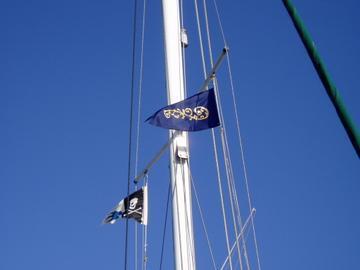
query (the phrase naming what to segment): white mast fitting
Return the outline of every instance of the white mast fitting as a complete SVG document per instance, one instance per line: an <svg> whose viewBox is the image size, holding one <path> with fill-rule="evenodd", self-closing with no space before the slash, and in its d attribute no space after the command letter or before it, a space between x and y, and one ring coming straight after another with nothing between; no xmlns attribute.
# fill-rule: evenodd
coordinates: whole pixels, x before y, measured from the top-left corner
<svg viewBox="0 0 360 270"><path fill-rule="evenodd" d="M191 189L188 154L188 132L170 131L170 139L173 133L175 137L170 148L170 157L171 179L173 195L173 232L174 244L175 266L176 270L196 270L194 241L193 234L192 210L191 201ZM164 22L166 74L168 101L169 104L185 99L184 92L183 64L182 59L181 34L179 4L179 0L162 0Z"/></svg>

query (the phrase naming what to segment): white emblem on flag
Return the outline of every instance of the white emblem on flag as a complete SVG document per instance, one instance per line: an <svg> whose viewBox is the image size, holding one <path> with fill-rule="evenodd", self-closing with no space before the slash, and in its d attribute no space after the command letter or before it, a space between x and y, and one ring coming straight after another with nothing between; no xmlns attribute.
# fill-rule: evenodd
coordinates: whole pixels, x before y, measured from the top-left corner
<svg viewBox="0 0 360 270"><path fill-rule="evenodd" d="M130 210L134 210L135 209L138 202L138 198L135 198L131 199L129 208Z"/></svg>

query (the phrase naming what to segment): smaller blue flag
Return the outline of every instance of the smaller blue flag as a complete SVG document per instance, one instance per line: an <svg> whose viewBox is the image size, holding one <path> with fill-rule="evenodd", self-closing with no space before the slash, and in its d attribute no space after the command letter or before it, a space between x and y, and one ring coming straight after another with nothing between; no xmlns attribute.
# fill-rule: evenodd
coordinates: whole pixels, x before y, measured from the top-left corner
<svg viewBox="0 0 360 270"><path fill-rule="evenodd" d="M214 89L209 89L209 90L201 92L179 102L167 106L159 110L147 119L146 122L159 127L183 131L198 131L215 127L220 125L215 96Z"/></svg>

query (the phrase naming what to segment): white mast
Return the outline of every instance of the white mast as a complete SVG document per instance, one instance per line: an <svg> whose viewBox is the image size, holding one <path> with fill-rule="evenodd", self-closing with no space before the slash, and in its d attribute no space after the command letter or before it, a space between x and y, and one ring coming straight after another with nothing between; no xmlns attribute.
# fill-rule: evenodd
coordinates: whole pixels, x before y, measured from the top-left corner
<svg viewBox="0 0 360 270"><path fill-rule="evenodd" d="M188 136L187 132L178 132L170 131L170 137L174 134L175 138L170 148L170 157L171 179L173 195L173 233L174 243L175 265L175 270L195 270L195 251L194 247L191 199L191 189L188 154ZM179 0L162 0L164 24L166 73L167 85L168 101L169 105L184 99L184 84L182 55L181 40Z"/></svg>

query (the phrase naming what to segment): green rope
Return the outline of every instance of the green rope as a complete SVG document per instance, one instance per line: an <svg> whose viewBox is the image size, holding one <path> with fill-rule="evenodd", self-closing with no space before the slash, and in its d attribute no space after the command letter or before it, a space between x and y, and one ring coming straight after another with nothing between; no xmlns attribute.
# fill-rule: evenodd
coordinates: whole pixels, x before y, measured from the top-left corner
<svg viewBox="0 0 360 270"><path fill-rule="evenodd" d="M310 58L327 93L330 99L334 106L337 113L358 156L360 159L360 135L356 128L356 127L350 116L347 112L345 105L342 100L340 95L335 86L332 82L320 57L318 54L313 41L312 40L300 18L297 14L296 10L289 0L283 0L283 2L304 45Z"/></svg>

